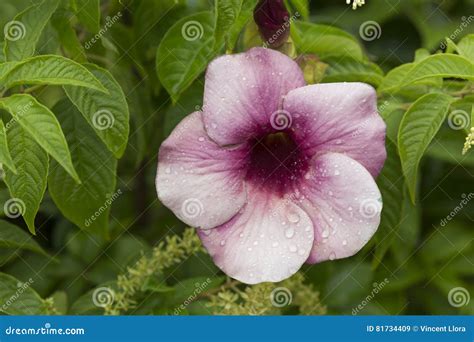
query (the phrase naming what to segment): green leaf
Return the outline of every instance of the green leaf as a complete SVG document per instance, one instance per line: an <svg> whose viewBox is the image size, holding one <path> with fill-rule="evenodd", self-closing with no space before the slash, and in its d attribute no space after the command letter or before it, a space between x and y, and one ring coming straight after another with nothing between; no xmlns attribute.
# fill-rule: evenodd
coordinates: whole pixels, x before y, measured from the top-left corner
<svg viewBox="0 0 474 342"><path fill-rule="evenodd" d="M9 22L5 28L5 32L10 32L6 35L4 48L5 56L7 61L19 61L34 55L36 46L46 25L59 4L59 0L45 0L40 3L27 8L27 9L17 15L13 20Z"/></svg>
<svg viewBox="0 0 474 342"><path fill-rule="evenodd" d="M10 144L10 148L13 159L17 169L17 174L15 174L8 169L5 170L5 182L8 187L13 200L18 202L24 208L21 213L31 233L35 234L35 227L34 220L45 191L49 160L47 155L30 134L25 131L19 124L13 124L7 131L7 138Z"/></svg>
<svg viewBox="0 0 474 342"><path fill-rule="evenodd" d="M418 63L408 63L392 70L384 79L378 90L381 92L392 92L409 85L424 79L433 77L456 78L474 80L474 64L464 57L452 54L439 54L424 58Z"/></svg>
<svg viewBox="0 0 474 342"><path fill-rule="evenodd" d="M102 84L108 91L108 95L92 89L80 88L68 86L64 87L65 92L69 98L81 113L110 151L118 158L122 157L127 145L129 133L129 110L125 95L120 86L111 74L106 70L94 65L90 64L86 66L90 71Z"/></svg>
<svg viewBox="0 0 474 342"><path fill-rule="evenodd" d="M32 96L25 94L14 94L12 96L0 99L0 107L11 113L15 121L27 132L32 136L41 147L60 163L63 168L78 182L81 182L77 174L72 163L71 157L67 143L60 126L55 116L48 108L41 104Z"/></svg>
<svg viewBox="0 0 474 342"><path fill-rule="evenodd" d="M229 31L229 27L231 27L235 22L240 12L242 4L242 0L215 0L215 17L216 15L215 24L215 37L214 48L219 48L224 41L225 37Z"/></svg>
<svg viewBox="0 0 474 342"><path fill-rule="evenodd" d="M7 141L5 127L3 122L0 118L0 163L1 163L5 165L11 170L15 173L17 172L11 156Z"/></svg>
<svg viewBox="0 0 474 342"><path fill-rule="evenodd" d="M71 60L61 56L48 55L29 58L12 66L8 65L7 70L0 82L4 84L6 88L9 88L18 85L32 84L51 85L67 85L83 87L94 89L106 93L107 91L96 77L92 74L83 66Z"/></svg>
<svg viewBox="0 0 474 342"><path fill-rule="evenodd" d="M330 65L322 82L363 82L368 83L376 87L380 84L383 78L383 72L376 64L366 61L362 61L349 57L339 57L335 58L328 58L323 61Z"/></svg>
<svg viewBox="0 0 474 342"><path fill-rule="evenodd" d="M97 33L100 29L100 0L72 0L73 8L80 22L83 23L86 28L92 33Z"/></svg>
<svg viewBox="0 0 474 342"><path fill-rule="evenodd" d="M419 163L426 149L438 131L444 121L450 105L453 100L449 95L432 93L423 96L413 103L405 114L400 124L398 139L398 146L403 170L407 183L411 199L414 204L416 191L416 183Z"/></svg>
<svg viewBox="0 0 474 342"><path fill-rule="evenodd" d="M466 36L457 44L457 50L460 55L463 56L469 60L472 61L474 60L474 34L470 34Z"/></svg>
<svg viewBox="0 0 474 342"><path fill-rule="evenodd" d="M58 34L59 39L62 46L69 57L74 60L81 63L85 63L87 60L85 52L83 46L79 40L70 20L70 13L64 10L58 10L55 14L52 19L52 24Z"/></svg>
<svg viewBox="0 0 474 342"><path fill-rule="evenodd" d="M376 268L382 260L385 254L389 249L396 234L403 222L402 216L405 188L403 177L400 177L402 170L399 156L397 150L396 145L389 140L386 141L387 157L383 168L377 179L377 183L381 192L384 205L381 215L381 221L374 238L376 243L375 250L375 256L373 260L373 267Z"/></svg>
<svg viewBox="0 0 474 342"><path fill-rule="evenodd" d="M462 147L465 141L465 136L462 132L454 131L451 129L442 129L428 148L425 155L456 165L460 165L474 167L474 153L467 153L462 156Z"/></svg>
<svg viewBox="0 0 474 342"><path fill-rule="evenodd" d="M297 12L299 14L303 17L304 20L308 20L310 12L309 5L309 1L307 0L288 0L288 1L292 7L294 7L296 11L294 14L295 16Z"/></svg>
<svg viewBox="0 0 474 342"><path fill-rule="evenodd" d="M0 246L3 248L10 248L28 250L49 257L49 256L31 236L22 229L4 220L0 220Z"/></svg>
<svg viewBox="0 0 474 342"><path fill-rule="evenodd" d="M233 50L242 31L245 26L250 20L253 16L253 11L257 4L257 0L242 0L242 3L239 15L232 26L230 27L228 35L227 44L227 49Z"/></svg>
<svg viewBox="0 0 474 342"><path fill-rule="evenodd" d="M34 279L30 278L24 283L17 279L5 273L0 273L0 303L4 303L0 307L0 311L9 315L43 315L48 314L43 300L32 287L34 283Z"/></svg>
<svg viewBox="0 0 474 342"><path fill-rule="evenodd" d="M55 163L51 163L51 170L48 177L48 188L52 199L65 217L82 229L98 233L103 236L107 236L110 209L112 202L116 199L117 193L113 194L115 190L117 161L100 140L76 108L66 99L59 102L53 109L60 122L68 142L72 149L72 155L75 168L83 182L78 184L61 168Z"/></svg>
<svg viewBox="0 0 474 342"><path fill-rule="evenodd" d="M209 62L214 56L214 19L211 12L201 12L181 19L173 25L165 35L158 49L156 60L156 67L159 79L172 98L175 103L181 94L204 70Z"/></svg>
<svg viewBox="0 0 474 342"><path fill-rule="evenodd" d="M332 26L295 21L291 27L292 37L300 54L305 53L312 53L316 54L323 59L329 57L345 57L350 56L358 60L363 60L363 53L360 45L356 39L351 35L342 30Z"/></svg>

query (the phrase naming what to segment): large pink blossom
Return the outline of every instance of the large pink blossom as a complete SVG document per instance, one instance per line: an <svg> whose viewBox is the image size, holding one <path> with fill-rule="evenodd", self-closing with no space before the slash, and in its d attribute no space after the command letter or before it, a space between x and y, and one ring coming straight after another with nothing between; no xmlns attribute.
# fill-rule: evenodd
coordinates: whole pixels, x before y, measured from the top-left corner
<svg viewBox="0 0 474 342"><path fill-rule="evenodd" d="M203 111L190 114L184 119L161 146L156 183L159 199L187 224L197 227L202 241L218 267L231 277L250 284L267 281L276 282L291 276L305 263L315 263L354 255L369 241L379 225L382 204L379 190L374 180L382 168L386 156L385 145L385 125L377 112L375 91L371 86L361 83L340 83L305 85L303 74L295 62L281 53L269 49L254 48L245 53L219 57L210 64L206 75Z"/></svg>

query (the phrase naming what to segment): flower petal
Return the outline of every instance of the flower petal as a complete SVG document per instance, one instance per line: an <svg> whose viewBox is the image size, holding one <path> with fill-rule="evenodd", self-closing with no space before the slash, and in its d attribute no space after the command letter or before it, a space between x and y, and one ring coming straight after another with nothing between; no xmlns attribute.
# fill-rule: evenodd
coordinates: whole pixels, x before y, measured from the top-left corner
<svg viewBox="0 0 474 342"><path fill-rule="evenodd" d="M199 234L205 247L213 258L216 265L228 275L242 282L249 284L254 284L267 281L277 282L287 278L294 274L307 259L313 243L314 233L311 221L307 214L290 200L272 195L253 191L249 191L250 200L241 213L225 224L215 229L204 231L199 229Z"/></svg>
<svg viewBox="0 0 474 342"><path fill-rule="evenodd" d="M245 153L244 148L227 149L219 147L208 137L204 129L200 112L194 112L185 118L162 144L160 150L156 183L158 195L162 203L173 211L176 216L186 223L194 227L211 228L224 223L233 217L242 208L246 200L246 192L243 182L242 159Z"/></svg>
<svg viewBox="0 0 474 342"><path fill-rule="evenodd" d="M381 194L373 178L365 168L355 160L338 153L329 153L313 159L311 169L305 177L307 184L299 189L304 197L301 206L311 218L315 229L314 245L309 258L308 262L313 263L352 256L360 250L369 240L377 229L380 222L380 215L382 207Z"/></svg>
<svg viewBox="0 0 474 342"><path fill-rule="evenodd" d="M293 60L279 52L273 50L261 48L254 48L245 53L223 56L214 60L207 69L204 96L203 117L207 132L211 138L221 145L237 144L260 133L272 130L271 120L272 114L281 108L282 97L291 90L305 85L304 77L299 67Z"/></svg>
<svg viewBox="0 0 474 342"><path fill-rule="evenodd" d="M291 128L297 141L312 155L333 152L345 154L361 163L374 177L378 175L386 158L385 141L385 124L377 112L376 93L372 87L363 83L329 83L306 86L292 91L284 99L284 109L289 112L293 120Z"/></svg>

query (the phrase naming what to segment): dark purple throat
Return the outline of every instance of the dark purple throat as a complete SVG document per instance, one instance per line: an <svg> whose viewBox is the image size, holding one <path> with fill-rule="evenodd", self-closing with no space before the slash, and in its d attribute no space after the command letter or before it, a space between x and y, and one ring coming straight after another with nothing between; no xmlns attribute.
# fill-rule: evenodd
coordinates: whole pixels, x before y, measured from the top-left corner
<svg viewBox="0 0 474 342"><path fill-rule="evenodd" d="M281 196L294 188L294 185L299 183L309 168L309 159L288 132L278 132L264 135L259 138L250 140L251 151L248 157L246 180L262 190L276 193Z"/></svg>

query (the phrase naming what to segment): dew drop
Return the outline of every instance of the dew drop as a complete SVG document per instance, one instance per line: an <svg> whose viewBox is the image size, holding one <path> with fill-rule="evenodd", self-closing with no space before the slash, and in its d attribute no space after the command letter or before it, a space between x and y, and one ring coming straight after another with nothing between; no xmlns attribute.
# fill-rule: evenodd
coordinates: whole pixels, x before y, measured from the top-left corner
<svg viewBox="0 0 474 342"><path fill-rule="evenodd" d="M279 243L277 242L273 242L272 244L272 248L273 247L275 248L279 246Z"/></svg>
<svg viewBox="0 0 474 342"><path fill-rule="evenodd" d="M294 245L290 245L289 249L291 253L292 252L293 253L297 251L297 247Z"/></svg>
<svg viewBox="0 0 474 342"><path fill-rule="evenodd" d="M323 229L322 236L323 238L327 238L329 236L329 232L326 228L324 231Z"/></svg>
<svg viewBox="0 0 474 342"><path fill-rule="evenodd" d="M292 238L294 236L295 232L293 228L288 228L285 232L285 236L288 238Z"/></svg>
<svg viewBox="0 0 474 342"><path fill-rule="evenodd" d="M202 142L206 139L204 137L200 137L197 139L201 142Z"/></svg>
<svg viewBox="0 0 474 342"><path fill-rule="evenodd" d="M329 260L334 260L336 258L336 254L333 252L331 252L329 256Z"/></svg>
<svg viewBox="0 0 474 342"><path fill-rule="evenodd" d="M342 245L345 245L343 246L347 245L347 240L343 240L342 243Z"/></svg>
<svg viewBox="0 0 474 342"><path fill-rule="evenodd" d="M294 212L292 212L287 215L287 217L288 221L292 223L296 223L299 222L300 218L299 214Z"/></svg>

